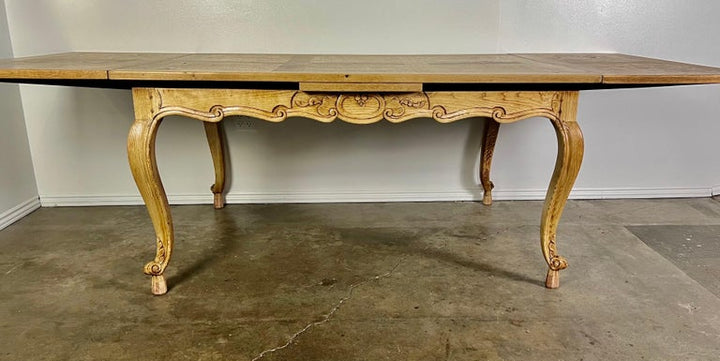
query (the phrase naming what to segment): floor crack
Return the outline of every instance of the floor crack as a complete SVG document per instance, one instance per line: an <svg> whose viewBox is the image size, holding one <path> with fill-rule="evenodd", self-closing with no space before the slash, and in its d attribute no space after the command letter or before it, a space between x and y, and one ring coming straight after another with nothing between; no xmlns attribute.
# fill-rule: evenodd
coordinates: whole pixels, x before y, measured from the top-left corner
<svg viewBox="0 0 720 361"><path fill-rule="evenodd" d="M371 277L353 284L349 288L347 294L336 303L334 307L319 320L310 323L292 335L285 344L272 348L264 350L250 361L256 361L261 359L266 355L286 348L293 344L298 337L313 327L323 324L329 321L332 317L340 308L343 304L351 298L355 289L367 283L390 277L405 260L408 256L404 256L393 266L391 270L385 273Z"/></svg>
<svg viewBox="0 0 720 361"><path fill-rule="evenodd" d="M17 264L12 267L6 272L5 271L5 275L8 275L9 274L22 265L22 263L19 263Z"/></svg>

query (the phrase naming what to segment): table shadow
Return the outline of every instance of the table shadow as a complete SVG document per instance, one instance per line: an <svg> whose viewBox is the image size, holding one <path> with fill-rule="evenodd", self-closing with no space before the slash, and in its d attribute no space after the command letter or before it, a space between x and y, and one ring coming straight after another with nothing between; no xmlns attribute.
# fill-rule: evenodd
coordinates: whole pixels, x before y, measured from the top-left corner
<svg viewBox="0 0 720 361"><path fill-rule="evenodd" d="M217 244L200 258L195 260L187 266L183 267L178 267L178 273L168 278L168 291L176 286L195 277L203 271L218 261L220 258L232 253L241 244L237 241L245 238L244 234L240 231L235 218L230 213L223 210L213 210L209 205L210 211L215 211L214 216L216 221L212 233L213 236L208 238L219 240Z"/></svg>

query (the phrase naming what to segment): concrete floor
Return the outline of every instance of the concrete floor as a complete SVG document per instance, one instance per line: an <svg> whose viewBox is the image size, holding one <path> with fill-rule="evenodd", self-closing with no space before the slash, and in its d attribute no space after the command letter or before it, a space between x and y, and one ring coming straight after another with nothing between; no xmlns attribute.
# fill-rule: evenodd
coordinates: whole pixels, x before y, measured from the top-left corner
<svg viewBox="0 0 720 361"><path fill-rule="evenodd" d="M231 205L217 212L209 206L173 206L177 235L176 252L167 273L170 292L161 298L150 295L150 281L140 270L154 253L154 237L144 207L43 208L0 232L0 360L570 360L716 360L720 358L720 202L710 199L573 201L568 204L559 231L559 249L571 264L561 275L561 289L549 290L542 287L546 268L537 243L541 202L498 202L489 208L477 203L446 203Z"/></svg>

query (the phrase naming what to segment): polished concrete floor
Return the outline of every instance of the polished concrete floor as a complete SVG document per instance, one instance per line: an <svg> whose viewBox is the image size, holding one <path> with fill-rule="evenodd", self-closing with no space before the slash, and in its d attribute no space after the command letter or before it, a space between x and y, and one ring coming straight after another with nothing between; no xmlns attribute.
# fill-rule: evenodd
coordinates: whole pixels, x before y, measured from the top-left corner
<svg viewBox="0 0 720 361"><path fill-rule="evenodd" d="M170 292L157 298L150 294L150 280L140 269L154 254L154 237L144 207L43 208L0 232L0 360L569 360L720 360L720 202L712 199L573 201L568 204L559 232L559 249L571 264L561 275L561 288L552 291L542 287L546 268L538 244L540 202L496 202L491 208L474 203L231 205L217 212L209 206L173 206L177 235L176 252L167 273Z"/></svg>

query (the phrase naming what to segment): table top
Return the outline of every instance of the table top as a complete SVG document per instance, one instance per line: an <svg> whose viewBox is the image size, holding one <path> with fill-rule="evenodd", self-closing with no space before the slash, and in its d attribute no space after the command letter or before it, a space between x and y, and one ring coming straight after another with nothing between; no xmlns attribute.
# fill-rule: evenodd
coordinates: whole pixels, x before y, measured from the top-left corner
<svg viewBox="0 0 720 361"><path fill-rule="evenodd" d="M689 64L621 54L594 53L435 55L339 55L243 54L125 53L76 52L0 60L0 81L76 85L85 83L98 86L117 87L147 86L155 83L168 84L175 82L188 86L199 82L210 83L292 83L304 90L371 90L419 91L437 85L491 85L506 84L563 85L570 88L586 89L593 88L720 83L720 68Z"/></svg>

